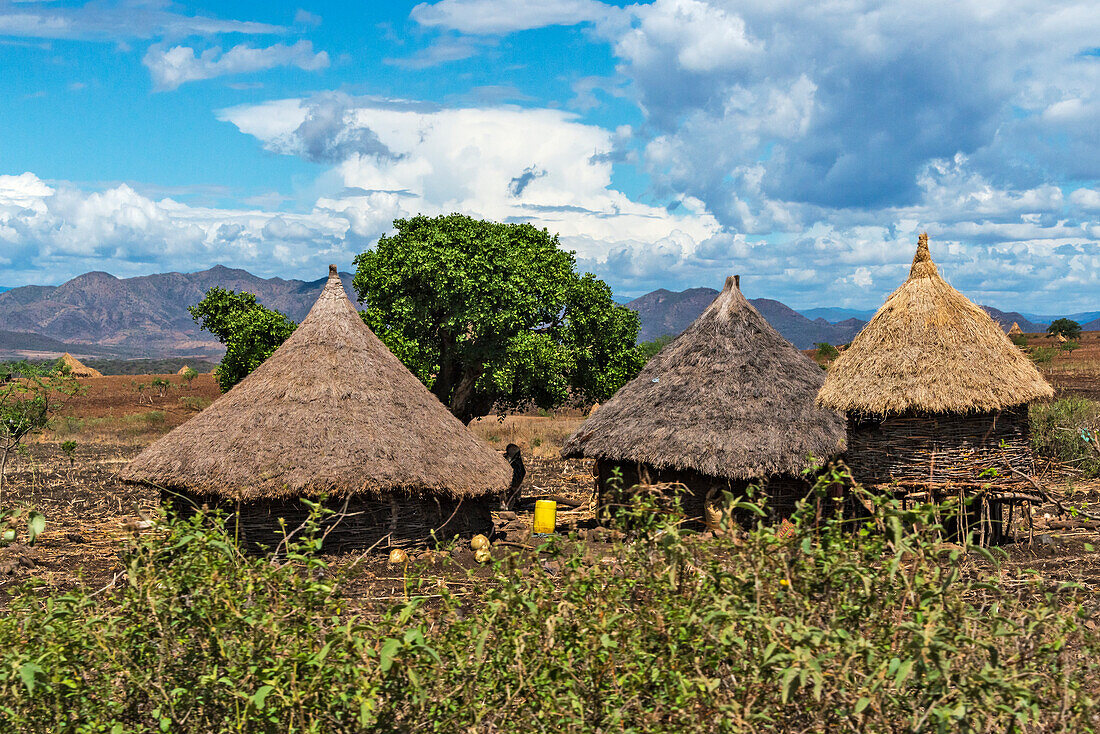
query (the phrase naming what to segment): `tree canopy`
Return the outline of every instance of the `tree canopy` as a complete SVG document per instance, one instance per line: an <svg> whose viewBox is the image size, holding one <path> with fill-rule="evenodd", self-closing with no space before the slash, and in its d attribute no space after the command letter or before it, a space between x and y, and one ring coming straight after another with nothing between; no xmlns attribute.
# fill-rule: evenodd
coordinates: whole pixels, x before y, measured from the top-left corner
<svg viewBox="0 0 1100 734"><path fill-rule="evenodd" d="M1075 340L1080 338L1082 331L1080 324L1073 320L1066 318L1060 318L1051 323L1046 332L1051 335L1062 334L1066 339Z"/></svg>
<svg viewBox="0 0 1100 734"><path fill-rule="evenodd" d="M224 393L249 374L273 353L293 332L297 324L282 313L261 305L254 294L244 292L238 293L231 290L215 286L208 291L202 301L188 309L193 319L204 329L214 334L226 347L226 353L217 370L217 377L221 389Z"/></svg>
<svg viewBox="0 0 1100 734"><path fill-rule="evenodd" d="M639 322L637 314L612 300L610 287L591 274L577 274L574 254L560 248L557 236L527 224L500 224L456 214L431 218L424 216L395 221L396 235L382 237L375 249L358 255L354 287L366 307L362 318L413 373L464 423L493 410L532 404L545 408L558 407L569 400L604 401L639 371L644 359L635 344Z"/></svg>

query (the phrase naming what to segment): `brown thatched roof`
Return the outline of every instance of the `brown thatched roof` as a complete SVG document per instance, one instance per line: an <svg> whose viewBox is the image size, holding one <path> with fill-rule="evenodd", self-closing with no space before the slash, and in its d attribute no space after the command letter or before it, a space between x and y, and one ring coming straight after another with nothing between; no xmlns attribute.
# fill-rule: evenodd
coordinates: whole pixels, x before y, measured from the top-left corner
<svg viewBox="0 0 1100 734"><path fill-rule="evenodd" d="M638 376L602 405L563 446L563 456L638 462L660 469L692 470L711 476L739 480L803 471L811 454L819 460L831 458L842 450L845 432L843 419L836 413L816 407L813 400L824 379L824 371L780 336L741 293L734 278L728 278L724 290L693 324L649 361Z"/></svg>
<svg viewBox="0 0 1100 734"><path fill-rule="evenodd" d="M364 493L403 492L469 498L507 490L513 474L507 462L452 415L365 325L347 297L334 265L327 283L313 309L289 339L255 371L202 412L140 453L124 472L122 479L242 500L327 494L335 497Z"/></svg>
<svg viewBox="0 0 1100 734"><path fill-rule="evenodd" d="M895 291L831 367L818 398L819 405L835 409L882 415L910 411L949 413L998 410L1054 394L1032 363L986 313L949 285L940 275L930 257L926 235L921 235L908 280Z"/></svg>
<svg viewBox="0 0 1100 734"><path fill-rule="evenodd" d="M187 373L191 368L187 365L186 365L182 367L181 367L179 371L175 374L178 375L183 375Z"/></svg>
<svg viewBox="0 0 1100 734"><path fill-rule="evenodd" d="M1008 332L1008 336L1021 336L1023 333L1021 328L1018 323L1014 321L1011 327Z"/></svg>
<svg viewBox="0 0 1100 734"><path fill-rule="evenodd" d="M83 364L69 353L66 353L61 357L60 362L68 367L72 376L79 378L96 378L103 377L102 373Z"/></svg>

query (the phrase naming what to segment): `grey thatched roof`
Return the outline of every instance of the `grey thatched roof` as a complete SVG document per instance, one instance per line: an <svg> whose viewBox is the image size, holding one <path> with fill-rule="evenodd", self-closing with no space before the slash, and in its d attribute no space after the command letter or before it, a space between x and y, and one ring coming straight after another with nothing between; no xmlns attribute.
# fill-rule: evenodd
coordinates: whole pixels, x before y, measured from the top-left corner
<svg viewBox="0 0 1100 734"><path fill-rule="evenodd" d="M845 425L839 414L815 406L814 399L825 378L822 369L783 339L741 293L734 278L727 279L724 290L693 324L647 363L641 373L592 414L563 447L563 456L638 462L660 469L694 470L706 475L741 481L781 473L797 474L807 467L810 455L819 460L829 459L844 449Z"/></svg>
<svg viewBox="0 0 1100 734"><path fill-rule="evenodd" d="M464 498L507 490L513 474L506 461L453 416L365 325L347 297L333 265L328 281L313 309L289 339L255 371L201 413L163 437L139 455L124 472L122 479L228 498L246 500L322 494L344 496L363 493L402 492Z"/></svg>
<svg viewBox="0 0 1100 734"><path fill-rule="evenodd" d="M921 234L908 279L889 298L831 367L818 398L819 404L837 410L883 415L915 411L934 413L960 413L999 410L1053 395L1053 391L1032 363L987 314L950 285L940 275L930 255L927 234Z"/></svg>

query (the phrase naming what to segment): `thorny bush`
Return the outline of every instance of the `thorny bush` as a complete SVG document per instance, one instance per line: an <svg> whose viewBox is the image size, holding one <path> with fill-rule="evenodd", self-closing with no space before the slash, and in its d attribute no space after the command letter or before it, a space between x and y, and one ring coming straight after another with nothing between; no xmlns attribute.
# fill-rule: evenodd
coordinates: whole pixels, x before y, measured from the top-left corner
<svg viewBox="0 0 1100 734"><path fill-rule="evenodd" d="M554 539L537 558L519 553L496 563L493 584L469 597L450 592L439 578L413 580L409 599L378 615L349 613L335 576L317 554L317 534L295 544L280 561L243 556L215 522L173 520L133 544L115 588L43 598L33 587L15 599L0 623L0 715L13 731L124 732L317 732L400 731L435 732L984 731L1095 730L1098 640L1088 627L1095 609L1076 587L1048 587L1039 582L999 584L994 557L986 550L941 543L928 508L909 510L877 497L867 519L828 517L815 524L814 497L795 514L793 538L763 523L728 528L723 537L706 540L671 521L655 523L649 498L634 504L641 533L600 553L569 538ZM839 479L833 471L818 485L823 488Z"/></svg>

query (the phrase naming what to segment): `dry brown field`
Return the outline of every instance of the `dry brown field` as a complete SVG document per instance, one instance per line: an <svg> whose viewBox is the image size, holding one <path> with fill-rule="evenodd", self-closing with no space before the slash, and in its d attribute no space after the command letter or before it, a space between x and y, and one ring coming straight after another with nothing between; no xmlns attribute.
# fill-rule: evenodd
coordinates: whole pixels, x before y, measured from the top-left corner
<svg viewBox="0 0 1100 734"><path fill-rule="evenodd" d="M51 430L34 438L10 464L3 506L34 508L47 516L47 529L32 548L19 543L0 549L0 606L14 587L32 578L45 582L40 593L49 594L83 584L100 587L111 583L121 569L119 555L134 533L153 532L160 513L158 493L145 487L123 484L118 477L121 468L143 448L208 405L219 393L212 375L200 375L188 386L176 375L112 376L81 381L86 391L67 404ZM509 442L522 447L528 471L523 491L526 497L555 495L573 499L580 507L559 506L559 531L576 536L597 557L606 547L604 531L597 530L593 509L593 481L589 462L561 460L560 445L584 420L578 411L557 415L515 415L504 418L487 417L474 422L471 428L501 452ZM1008 557L999 573L1014 574L1027 567L1054 583L1073 580L1100 591L1100 549L1100 523L1060 519L1052 506L1037 508L1034 530L1016 524L1017 541L1005 547ZM348 572L344 591L366 605L400 599L408 581L387 564L385 551L377 550L362 558L352 554L329 558L331 569ZM1061 394L1100 398L1100 333L1090 333L1076 352L1056 356L1043 370ZM451 585L469 583L470 573L481 574L468 547L460 547L446 553L425 549L412 554ZM1088 509L1100 507L1100 482L1081 480L1044 465L1040 481L1065 502ZM540 561L530 542L531 511L528 504L513 518L498 518L504 540L497 550L502 553L524 550L533 565ZM159 391L147 386L157 377L172 385ZM70 458L60 447L67 440L77 444Z"/></svg>

